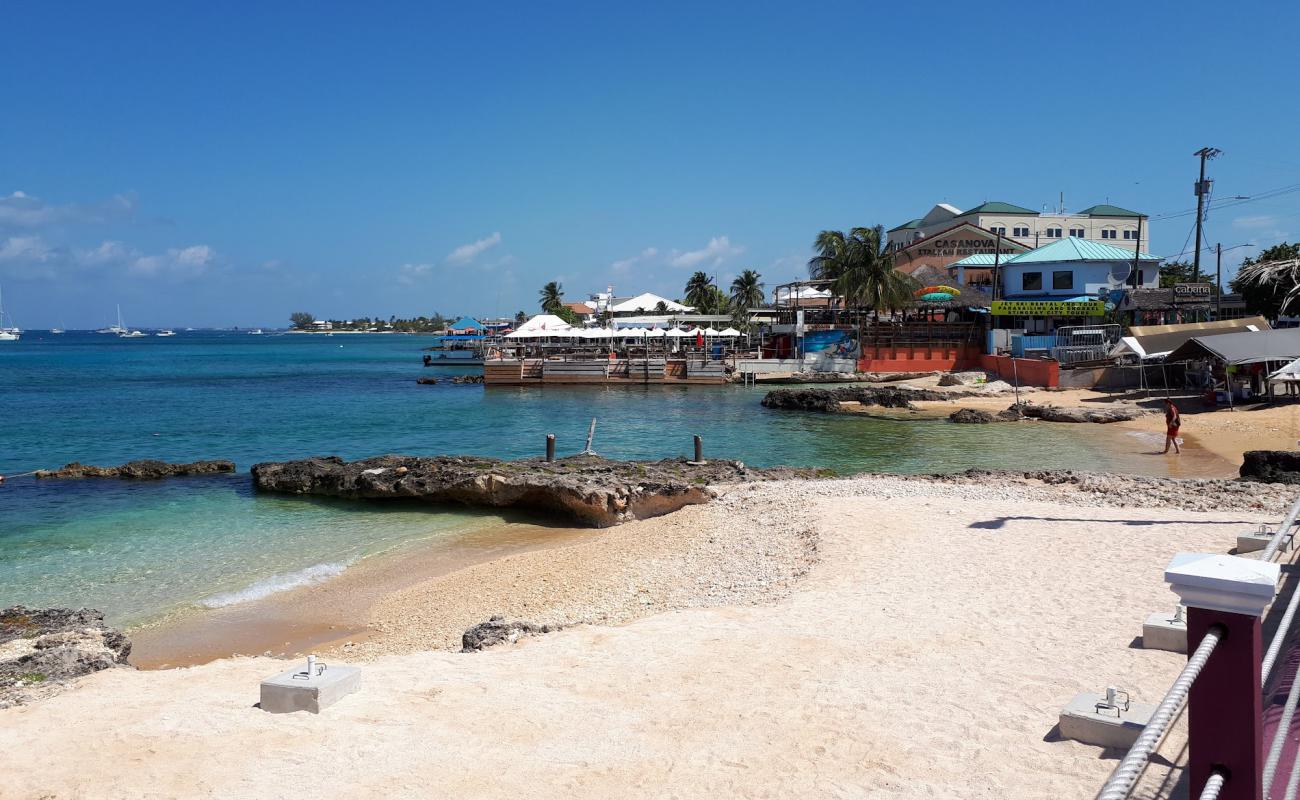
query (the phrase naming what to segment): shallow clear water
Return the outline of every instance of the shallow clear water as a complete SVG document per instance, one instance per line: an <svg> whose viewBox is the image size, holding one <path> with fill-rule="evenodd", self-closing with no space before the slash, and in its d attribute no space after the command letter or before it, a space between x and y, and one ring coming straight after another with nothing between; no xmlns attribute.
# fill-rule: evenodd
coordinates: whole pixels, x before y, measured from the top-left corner
<svg viewBox="0 0 1300 800"><path fill-rule="evenodd" d="M764 390L733 387L530 387L485 389L476 385L416 385L418 375L465 372L465 368L421 368L420 351L428 339L402 336L251 336L239 333L181 332L175 338L122 340L103 334L70 333L57 336L28 332L19 343L0 343L0 475L73 462L114 464L135 458L235 460L242 474L158 482L11 480L0 487L0 607L14 602L100 606L117 622L138 622L179 607L234 602L282 586L319 579L355 560L412 539L445 536L498 519L476 513L409 507L397 508L263 496L251 492L246 470L254 462L332 453L350 459L387 452L515 457L542 453L545 434L556 433L560 454L581 451L592 416L598 419L594 450L619 459L688 455L693 433L705 437L706 454L761 465L781 464L909 473L961 470L969 467L1137 469L1139 461L1114 435L1050 425L962 426L931 420L895 420L771 411L758 405Z"/></svg>

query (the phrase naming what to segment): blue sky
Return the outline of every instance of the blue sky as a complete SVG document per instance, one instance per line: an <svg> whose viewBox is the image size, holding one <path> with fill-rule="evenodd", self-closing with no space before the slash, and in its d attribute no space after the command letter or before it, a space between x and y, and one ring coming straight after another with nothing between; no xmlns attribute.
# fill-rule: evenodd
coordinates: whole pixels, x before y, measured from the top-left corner
<svg viewBox="0 0 1300 800"><path fill-rule="evenodd" d="M1192 208L1196 149L1209 144L1225 151L1211 166L1218 198L1300 185L1300 111L1295 104L1297 4L1113 3L1078 5L863 4L654 3L347 4L343 3L7 3L0 32L0 277L8 310L24 327L103 325L119 302L131 325L283 325L295 309L326 316L534 312L541 284L557 278L574 301L612 282L620 295L649 290L676 297L692 269L707 269L725 283L741 268L755 268L770 286L799 277L818 229L905 222L941 200L965 207L993 198L1039 209L1064 193L1067 209L1108 201L1159 216ZM1300 238L1300 192L1210 212L1208 242L1269 244ZM1192 217L1152 220L1153 251L1167 256L1184 249Z"/></svg>

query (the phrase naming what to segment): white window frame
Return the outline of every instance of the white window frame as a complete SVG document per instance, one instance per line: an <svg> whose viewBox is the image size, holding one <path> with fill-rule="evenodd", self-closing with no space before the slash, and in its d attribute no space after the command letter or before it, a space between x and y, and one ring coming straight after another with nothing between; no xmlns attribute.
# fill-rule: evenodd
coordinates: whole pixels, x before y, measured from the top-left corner
<svg viewBox="0 0 1300 800"><path fill-rule="evenodd" d="M1027 238L1031 235L1029 226L1020 226L1018 227L1013 227L1013 236L1019 238Z"/></svg>
<svg viewBox="0 0 1300 800"><path fill-rule="evenodd" d="M1069 228L1069 236L1077 238L1086 238L1085 228L1079 227L1077 228Z"/></svg>
<svg viewBox="0 0 1300 800"><path fill-rule="evenodd" d="M1045 237L1048 238L1058 239L1063 238L1062 233L1063 229L1060 227L1052 226L1045 229Z"/></svg>

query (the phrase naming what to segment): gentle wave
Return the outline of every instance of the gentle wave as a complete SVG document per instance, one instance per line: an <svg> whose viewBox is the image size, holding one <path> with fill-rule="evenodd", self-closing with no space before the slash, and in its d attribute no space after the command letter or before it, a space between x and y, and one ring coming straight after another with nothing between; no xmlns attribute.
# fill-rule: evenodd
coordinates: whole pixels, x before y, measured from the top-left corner
<svg viewBox="0 0 1300 800"><path fill-rule="evenodd" d="M274 575L254 583L240 590L216 594L198 601L200 605L209 608L219 608L260 599L276 593L321 582L344 572L348 565L344 563L320 563L295 572Z"/></svg>

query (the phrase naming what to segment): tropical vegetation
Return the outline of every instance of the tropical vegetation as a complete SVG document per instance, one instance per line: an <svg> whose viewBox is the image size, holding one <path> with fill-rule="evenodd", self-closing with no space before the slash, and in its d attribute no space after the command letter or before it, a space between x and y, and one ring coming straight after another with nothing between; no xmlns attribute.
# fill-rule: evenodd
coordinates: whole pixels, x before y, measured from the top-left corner
<svg viewBox="0 0 1300 800"><path fill-rule="evenodd" d="M885 234L882 226L852 228L848 233L832 230L822 230L816 238L813 247L817 254L807 263L811 279L828 281L832 292L842 298L848 308L869 309L878 315L903 309L912 304L916 284L909 276L894 269L892 259L885 250Z"/></svg>
<svg viewBox="0 0 1300 800"><path fill-rule="evenodd" d="M733 308L742 311L749 308L760 307L765 303L764 285L760 280L762 275L751 269L746 269L732 281L731 288L730 302Z"/></svg>
<svg viewBox="0 0 1300 800"><path fill-rule="evenodd" d="M1230 283L1231 290L1241 294L1248 312L1274 319L1284 314L1295 314L1300 312L1300 243L1281 243L1259 253L1257 257L1245 259L1236 276Z"/></svg>

